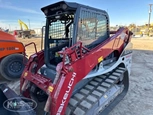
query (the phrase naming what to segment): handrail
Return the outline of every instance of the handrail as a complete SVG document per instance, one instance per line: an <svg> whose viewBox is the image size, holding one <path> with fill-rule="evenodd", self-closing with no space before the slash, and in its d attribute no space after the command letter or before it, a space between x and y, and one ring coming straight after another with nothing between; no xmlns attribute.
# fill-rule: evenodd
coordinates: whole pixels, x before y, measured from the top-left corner
<svg viewBox="0 0 153 115"><path fill-rule="evenodd" d="M38 53L37 50L36 44L33 42L30 43L25 45L25 47L29 46L29 45L33 44L35 49L35 52Z"/></svg>
<svg viewBox="0 0 153 115"><path fill-rule="evenodd" d="M41 51L43 48L43 40L44 28L47 26L43 26L41 30L42 31L41 44Z"/></svg>

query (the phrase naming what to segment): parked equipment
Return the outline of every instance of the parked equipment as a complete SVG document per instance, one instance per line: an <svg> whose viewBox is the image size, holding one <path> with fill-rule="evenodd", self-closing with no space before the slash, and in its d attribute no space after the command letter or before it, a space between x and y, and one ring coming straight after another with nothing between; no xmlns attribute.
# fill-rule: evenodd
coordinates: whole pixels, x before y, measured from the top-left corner
<svg viewBox="0 0 153 115"><path fill-rule="evenodd" d="M109 30L109 18L107 12L102 10L83 5L77 3L61 1L54 4L49 5L41 9L44 13L47 19L46 24L45 31L44 50L30 56L29 60L27 64L21 77L20 84L20 92L22 96L33 99L38 103L37 108L33 110L36 115L83 115L105 115L109 113L112 109L118 103L123 99L126 94L128 90L129 84L129 80L131 64L132 53L131 49L132 45L130 41L132 33L126 28L120 28L117 32L113 32ZM2 92L0 97L10 98L14 97L13 92L11 97L7 97L7 93L12 92L9 88L6 93L5 90L8 87L4 85L0 87ZM26 115L34 115L32 114L27 112ZM109 34L113 34L111 38ZM29 109L27 108L25 111Z"/></svg>
<svg viewBox="0 0 153 115"><path fill-rule="evenodd" d="M19 31L19 37L22 37L24 40L26 37L31 38L33 35L34 37L35 31L34 30L30 30L28 27L23 21L19 20L18 19L19 26L20 24L20 30L22 31ZM25 30L23 30L22 24L25 28Z"/></svg>
<svg viewBox="0 0 153 115"><path fill-rule="evenodd" d="M25 28L25 30L29 30L28 26L22 21L20 20L18 20L18 22L20 25L20 29L23 30L22 24Z"/></svg>
<svg viewBox="0 0 153 115"><path fill-rule="evenodd" d="M3 78L7 79L8 80L15 80L20 77L24 68L23 59L23 55L25 51L24 47L22 43L17 41L17 39L12 35L2 31L0 31L0 77ZM26 59L25 61L27 61ZM1 83L1 79L0 81Z"/></svg>

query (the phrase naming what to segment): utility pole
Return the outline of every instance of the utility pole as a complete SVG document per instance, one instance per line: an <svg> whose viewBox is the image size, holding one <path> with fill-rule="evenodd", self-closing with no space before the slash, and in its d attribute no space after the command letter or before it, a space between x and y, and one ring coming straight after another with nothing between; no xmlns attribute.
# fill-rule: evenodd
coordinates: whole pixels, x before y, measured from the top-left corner
<svg viewBox="0 0 153 115"><path fill-rule="evenodd" d="M29 30L30 28L30 20L28 18L29 26Z"/></svg>
<svg viewBox="0 0 153 115"><path fill-rule="evenodd" d="M9 31L11 31L11 27L9 23Z"/></svg>
<svg viewBox="0 0 153 115"><path fill-rule="evenodd" d="M149 13L148 26L148 30L149 32L150 25L150 21L152 9L152 6L153 4L149 4Z"/></svg>

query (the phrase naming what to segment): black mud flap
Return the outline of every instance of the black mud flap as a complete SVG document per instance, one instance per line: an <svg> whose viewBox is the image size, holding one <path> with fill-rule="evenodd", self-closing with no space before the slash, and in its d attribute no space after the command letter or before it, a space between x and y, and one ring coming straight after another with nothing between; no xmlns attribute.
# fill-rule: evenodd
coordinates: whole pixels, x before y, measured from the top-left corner
<svg viewBox="0 0 153 115"><path fill-rule="evenodd" d="M21 99L23 98L19 96L5 84L0 84L0 115L36 115L36 112L27 104L23 104L25 105L20 107L20 109L19 107L17 111L10 111L10 110L5 108L4 105L4 104L7 100L12 99L12 98L18 100L18 101L22 100L20 101L25 102Z"/></svg>

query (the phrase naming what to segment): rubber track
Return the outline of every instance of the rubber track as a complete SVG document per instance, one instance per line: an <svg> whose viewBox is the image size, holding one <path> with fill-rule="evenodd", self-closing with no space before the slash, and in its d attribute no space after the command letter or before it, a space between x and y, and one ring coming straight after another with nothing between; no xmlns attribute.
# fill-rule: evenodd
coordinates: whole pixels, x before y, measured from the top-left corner
<svg viewBox="0 0 153 115"><path fill-rule="evenodd" d="M95 77L95 78L86 85L77 93L73 95L70 99L68 106L66 110L66 115L92 115L92 113L89 113L89 111L97 102L102 96L106 96L104 94L116 83L120 80L120 76L124 76L123 75L125 71L125 68L119 67L113 71L103 75Z"/></svg>

